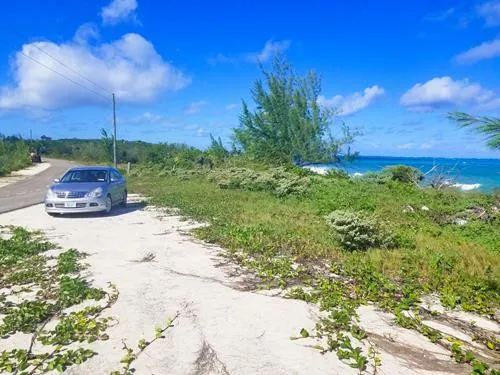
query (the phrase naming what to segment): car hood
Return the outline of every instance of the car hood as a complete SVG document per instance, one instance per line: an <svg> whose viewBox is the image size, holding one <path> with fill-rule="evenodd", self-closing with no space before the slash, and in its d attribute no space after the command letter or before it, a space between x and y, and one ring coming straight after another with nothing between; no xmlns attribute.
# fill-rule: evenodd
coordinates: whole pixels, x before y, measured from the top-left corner
<svg viewBox="0 0 500 375"><path fill-rule="evenodd" d="M97 188L100 187L104 190L107 188L107 183L103 182L94 182L82 183L76 182L74 183L57 183L52 185L51 188L54 192L81 191L88 192Z"/></svg>

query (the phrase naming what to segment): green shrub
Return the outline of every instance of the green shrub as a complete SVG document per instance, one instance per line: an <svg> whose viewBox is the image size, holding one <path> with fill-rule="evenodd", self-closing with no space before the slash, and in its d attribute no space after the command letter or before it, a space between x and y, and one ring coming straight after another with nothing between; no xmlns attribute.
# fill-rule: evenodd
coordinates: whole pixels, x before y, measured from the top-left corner
<svg viewBox="0 0 500 375"><path fill-rule="evenodd" d="M333 230L335 236L343 248L350 251L357 250L366 250L370 248L390 248L396 246L396 242L375 217L365 217L361 213L339 210L335 210L326 217L327 223Z"/></svg>
<svg viewBox="0 0 500 375"><path fill-rule="evenodd" d="M402 165L398 165L396 166L392 166L384 168L383 172L388 174L392 180L397 181L403 183L417 183L423 180L424 176L422 172L418 169L413 167Z"/></svg>
<svg viewBox="0 0 500 375"><path fill-rule="evenodd" d="M244 168L232 168L213 171L209 176L209 180L216 183L221 189L239 189L251 191L268 191L276 196L281 197L292 195L305 195L309 193L309 188L311 184L313 177L303 177L290 172L283 168L274 168L267 171L256 171Z"/></svg>

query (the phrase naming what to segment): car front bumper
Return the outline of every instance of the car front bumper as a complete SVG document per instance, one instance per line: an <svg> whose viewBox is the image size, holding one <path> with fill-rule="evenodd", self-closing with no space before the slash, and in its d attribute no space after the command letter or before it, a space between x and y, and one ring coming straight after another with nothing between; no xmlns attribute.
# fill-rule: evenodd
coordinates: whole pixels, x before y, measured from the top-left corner
<svg viewBox="0 0 500 375"><path fill-rule="evenodd" d="M106 209L106 205L105 198L89 198L84 198L73 199L53 198L46 198L44 203L46 212L49 213L57 213L61 214L68 213L87 213L105 211Z"/></svg>

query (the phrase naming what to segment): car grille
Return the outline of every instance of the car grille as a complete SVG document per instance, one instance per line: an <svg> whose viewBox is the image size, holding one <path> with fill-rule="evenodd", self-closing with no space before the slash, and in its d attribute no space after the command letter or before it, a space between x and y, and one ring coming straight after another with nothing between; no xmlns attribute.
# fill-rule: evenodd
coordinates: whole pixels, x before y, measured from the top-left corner
<svg viewBox="0 0 500 375"><path fill-rule="evenodd" d="M58 192L56 193L58 198L81 198L85 197L86 193L87 192L75 191L71 191L69 192Z"/></svg>
<svg viewBox="0 0 500 375"><path fill-rule="evenodd" d="M67 208L64 203L55 203L54 207L55 206L57 208ZM84 208L86 207L86 203L77 203L76 206L76 208Z"/></svg>

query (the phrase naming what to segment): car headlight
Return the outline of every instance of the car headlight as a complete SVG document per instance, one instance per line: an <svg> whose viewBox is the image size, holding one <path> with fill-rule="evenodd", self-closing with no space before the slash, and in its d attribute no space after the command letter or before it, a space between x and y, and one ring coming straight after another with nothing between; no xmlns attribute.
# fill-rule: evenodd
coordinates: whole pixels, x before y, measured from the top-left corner
<svg viewBox="0 0 500 375"><path fill-rule="evenodd" d="M97 189L92 190L86 194L87 197L92 198L99 198L103 196L103 189L101 187L95 188Z"/></svg>
<svg viewBox="0 0 500 375"><path fill-rule="evenodd" d="M47 191L46 198L48 199L52 199L57 198L57 194L51 189L49 188Z"/></svg>

